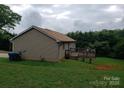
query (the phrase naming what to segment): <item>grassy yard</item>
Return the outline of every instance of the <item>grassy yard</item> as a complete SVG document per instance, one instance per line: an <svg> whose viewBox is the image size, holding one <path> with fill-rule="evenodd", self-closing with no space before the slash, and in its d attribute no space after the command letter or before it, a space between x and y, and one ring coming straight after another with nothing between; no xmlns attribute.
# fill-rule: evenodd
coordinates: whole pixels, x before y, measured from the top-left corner
<svg viewBox="0 0 124 93"><path fill-rule="evenodd" d="M8 62L10 61L6 58L0 58L0 87L124 87L124 60L113 59L109 58L99 58L101 57L97 58L93 64L89 64L86 62L79 61L73 60L64 60L58 63L43 62L37 61L30 61L12 62Z"/></svg>

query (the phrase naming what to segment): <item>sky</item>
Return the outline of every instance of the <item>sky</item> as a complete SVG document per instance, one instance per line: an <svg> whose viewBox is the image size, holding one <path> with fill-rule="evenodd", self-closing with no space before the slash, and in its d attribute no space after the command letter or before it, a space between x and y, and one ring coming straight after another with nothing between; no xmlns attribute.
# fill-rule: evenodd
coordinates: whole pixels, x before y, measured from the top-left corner
<svg viewBox="0 0 124 93"><path fill-rule="evenodd" d="M90 31L98 31L104 29L120 29L124 28L124 5L122 4L82 4L33 4L29 5L25 4L23 5L16 4L12 5L8 5L13 11L21 15L22 17L20 24L16 26L14 30L11 30L15 33L19 33L23 31L29 27L33 25L57 31L63 33L73 32L78 30L79 31L85 32Z"/></svg>

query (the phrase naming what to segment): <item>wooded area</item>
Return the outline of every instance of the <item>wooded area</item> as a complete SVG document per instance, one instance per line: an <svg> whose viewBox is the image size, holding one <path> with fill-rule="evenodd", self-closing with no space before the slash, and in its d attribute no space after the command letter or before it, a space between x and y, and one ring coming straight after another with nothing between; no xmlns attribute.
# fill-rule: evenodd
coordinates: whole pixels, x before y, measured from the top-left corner
<svg viewBox="0 0 124 93"><path fill-rule="evenodd" d="M124 29L120 30L121 29L111 30L107 30L105 29L101 31L95 31L85 32L79 31L73 32L69 32L67 35L76 40L76 47L81 48L89 48L87 47L91 48L96 49L96 56L100 56L111 57L124 59Z"/></svg>

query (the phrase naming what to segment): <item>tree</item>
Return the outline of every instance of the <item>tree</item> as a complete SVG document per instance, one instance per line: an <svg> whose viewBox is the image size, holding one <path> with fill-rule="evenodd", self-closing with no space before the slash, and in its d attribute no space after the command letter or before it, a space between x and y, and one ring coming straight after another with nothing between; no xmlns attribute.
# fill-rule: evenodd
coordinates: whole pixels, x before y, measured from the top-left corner
<svg viewBox="0 0 124 93"><path fill-rule="evenodd" d="M13 12L8 6L1 4L0 5L0 50L10 50L10 46L11 44L9 40L11 38L15 35L13 34L12 34L6 30L10 29L14 29L14 28L16 25L17 23L18 25L21 20L21 16L16 13Z"/></svg>
<svg viewBox="0 0 124 93"><path fill-rule="evenodd" d="M14 28L16 25L17 23L18 25L21 20L21 16L16 13L13 12L10 8L11 7L1 4L0 5L0 30L5 30L6 28L10 28L14 29Z"/></svg>
<svg viewBox="0 0 124 93"><path fill-rule="evenodd" d="M94 44L97 54L97 56L108 56L110 52L110 48L111 49L109 45L109 42L105 41L99 42L100 41L96 41Z"/></svg>
<svg viewBox="0 0 124 93"><path fill-rule="evenodd" d="M2 32L1 30L0 32L0 50L7 50L5 51L11 50L11 44L9 40L11 38L15 36L15 35L10 33L6 31Z"/></svg>
<svg viewBox="0 0 124 93"><path fill-rule="evenodd" d="M118 43L115 47L115 57L118 58L124 59L124 39L123 39L119 42Z"/></svg>

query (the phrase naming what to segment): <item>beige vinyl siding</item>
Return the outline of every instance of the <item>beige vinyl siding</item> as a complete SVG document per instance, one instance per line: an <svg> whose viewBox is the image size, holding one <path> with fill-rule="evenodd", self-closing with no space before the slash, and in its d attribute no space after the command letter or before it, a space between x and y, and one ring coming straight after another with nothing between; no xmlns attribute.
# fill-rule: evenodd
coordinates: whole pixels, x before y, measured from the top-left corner
<svg viewBox="0 0 124 93"><path fill-rule="evenodd" d="M65 50L69 50L71 48L76 48L76 47L75 43L71 42L67 42L69 43L63 43L59 48L59 59L64 59L65 57Z"/></svg>
<svg viewBox="0 0 124 93"><path fill-rule="evenodd" d="M45 60L56 61L59 59L58 50L58 43L57 45L56 41L49 37L45 35L40 32L37 31L33 29L32 30L27 32L28 33L25 33L14 40L13 41L13 51L17 52L22 51L27 51L22 54L23 59L39 60L41 60L43 57Z"/></svg>
<svg viewBox="0 0 124 93"><path fill-rule="evenodd" d="M64 43L64 50L69 50L69 43Z"/></svg>
<svg viewBox="0 0 124 93"><path fill-rule="evenodd" d="M76 47L75 43L69 43L69 48L76 48Z"/></svg>
<svg viewBox="0 0 124 93"><path fill-rule="evenodd" d="M60 47L59 45L59 59L64 59L65 57L65 50L63 45L64 45L63 43Z"/></svg>
<svg viewBox="0 0 124 93"><path fill-rule="evenodd" d="M76 48L75 43L71 42L67 43L64 43L64 50L69 50L71 48L75 48L75 46Z"/></svg>

